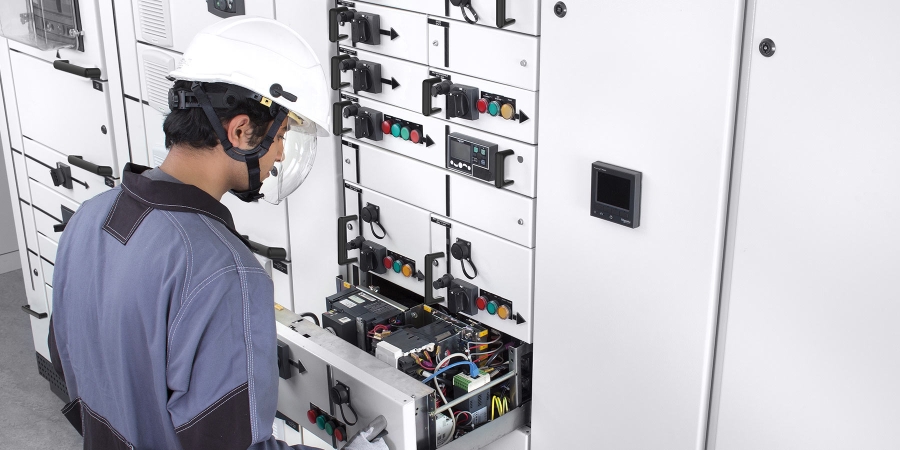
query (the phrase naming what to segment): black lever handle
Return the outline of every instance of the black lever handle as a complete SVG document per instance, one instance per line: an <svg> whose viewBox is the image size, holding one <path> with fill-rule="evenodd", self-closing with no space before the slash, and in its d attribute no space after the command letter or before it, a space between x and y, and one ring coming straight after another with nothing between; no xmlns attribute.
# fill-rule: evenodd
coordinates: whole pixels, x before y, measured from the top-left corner
<svg viewBox="0 0 900 450"><path fill-rule="evenodd" d="M437 259L444 258L445 254L441 252L430 254L425 256L425 297L424 301L425 305L433 305L439 303L445 299L442 297L434 297L434 289L433 285L434 281L434 263Z"/></svg>
<svg viewBox="0 0 900 450"><path fill-rule="evenodd" d="M340 65L342 61L352 58L352 55L341 54L336 56L332 57L331 62L331 86L333 90L339 90L345 87L350 85L350 83L342 82L341 77Z"/></svg>
<svg viewBox="0 0 900 450"><path fill-rule="evenodd" d="M349 11L349 8L345 7L338 7L329 10L329 38L330 42L335 43L348 37L348 35L343 35L339 34L339 18L340 14Z"/></svg>
<svg viewBox="0 0 900 450"><path fill-rule="evenodd" d="M338 221L338 265L347 265L358 261L358 258L349 258L348 253L347 225L353 221L357 221L358 218L355 214L350 216L340 217Z"/></svg>
<svg viewBox="0 0 900 450"><path fill-rule="evenodd" d="M68 60L57 60L53 62L53 67L58 70L79 76L86 78L93 79L100 78L102 74L100 69L96 68L86 68L69 63Z"/></svg>
<svg viewBox="0 0 900 450"><path fill-rule="evenodd" d="M433 86L443 81L440 77L423 80L422 89L422 115L429 116L441 112L442 108L434 108L432 104L432 90Z"/></svg>
<svg viewBox="0 0 900 450"><path fill-rule="evenodd" d="M515 23L517 21L514 19L507 19L506 8L507 4L506 0L496 0L496 24L497 28L504 28Z"/></svg>
<svg viewBox="0 0 900 450"><path fill-rule="evenodd" d="M273 261L286 261L287 257L287 253L284 248L272 247L268 247L262 244L247 239L250 245L250 249L252 252L267 258Z"/></svg>
<svg viewBox="0 0 900 450"><path fill-rule="evenodd" d="M39 313L31 309L29 305L26 304L21 307L23 311L24 311L30 315L38 319L44 319L48 317L48 313Z"/></svg>
<svg viewBox="0 0 900 450"><path fill-rule="evenodd" d="M107 166L99 166L85 160L80 156L70 155L68 159L69 164L73 165L94 174L102 176L112 176L113 172L112 168Z"/></svg>
<svg viewBox="0 0 900 450"><path fill-rule="evenodd" d="M342 112L344 108L353 104L352 101L347 100L333 104L333 127L332 131L334 135L338 136L342 135L347 132L353 130L350 128L343 128L343 116Z"/></svg>
<svg viewBox="0 0 900 450"><path fill-rule="evenodd" d="M514 155L514 150L505 150L503 151L498 151L495 155L493 163L496 170L494 183L496 188L502 188L506 186L514 184L514 180L505 180L505 159L509 156Z"/></svg>

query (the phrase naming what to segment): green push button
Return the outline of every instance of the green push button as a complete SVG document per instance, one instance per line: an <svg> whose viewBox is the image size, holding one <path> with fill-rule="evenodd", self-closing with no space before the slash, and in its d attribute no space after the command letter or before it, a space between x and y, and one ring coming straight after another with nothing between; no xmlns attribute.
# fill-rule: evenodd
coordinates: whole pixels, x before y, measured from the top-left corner
<svg viewBox="0 0 900 450"><path fill-rule="evenodd" d="M325 429L326 421L326 420L325 416L321 415L317 417L316 421L316 425L321 429Z"/></svg>
<svg viewBox="0 0 900 450"><path fill-rule="evenodd" d="M401 261L397 260L398 261L394 261L392 268L396 273L400 273L402 269L402 265Z"/></svg>
<svg viewBox="0 0 900 450"><path fill-rule="evenodd" d="M488 107L488 111L491 116L497 116L500 112L500 104L495 101L490 103Z"/></svg>
<svg viewBox="0 0 900 450"><path fill-rule="evenodd" d="M498 304L494 301L490 301L488 304L486 310L487 308L488 313L492 315L496 314L498 308Z"/></svg>
<svg viewBox="0 0 900 450"><path fill-rule="evenodd" d="M409 140L410 138L410 131L407 127L403 127L401 130L401 138L405 140Z"/></svg>
<svg viewBox="0 0 900 450"><path fill-rule="evenodd" d="M334 434L334 430L335 428L333 422L330 422L329 420L329 422L325 424L325 428L324 429L328 435L332 435Z"/></svg>
<svg viewBox="0 0 900 450"><path fill-rule="evenodd" d="M401 128L399 124L393 124L391 127L391 132L392 136L396 137L400 137L401 133Z"/></svg>

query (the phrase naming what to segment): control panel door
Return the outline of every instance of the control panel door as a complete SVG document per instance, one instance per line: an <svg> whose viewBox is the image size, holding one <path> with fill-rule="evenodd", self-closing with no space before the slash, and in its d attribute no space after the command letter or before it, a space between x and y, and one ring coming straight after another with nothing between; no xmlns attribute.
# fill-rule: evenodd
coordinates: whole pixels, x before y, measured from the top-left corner
<svg viewBox="0 0 900 450"><path fill-rule="evenodd" d="M338 2L338 10L353 14L355 18L342 22L333 12L328 19L336 22L329 23L330 27L337 25L337 33L337 42L357 48L422 64L428 64L428 42L427 15L360 2Z"/></svg>
<svg viewBox="0 0 900 450"><path fill-rule="evenodd" d="M108 90L106 83L81 77L54 69L50 64L22 53L10 52L10 58L15 76L15 90L19 106L18 111L23 135L66 155L80 155L86 161L98 166L111 167L114 174L119 173L111 136ZM48 110L49 105L60 105L60 99L64 99L71 109L56 111ZM59 114L60 120L48 120L55 114Z"/></svg>
<svg viewBox="0 0 900 450"><path fill-rule="evenodd" d="M429 19L428 38L432 45L428 46L428 64L433 67L488 80L501 80L506 84L528 90L538 91L539 57L539 39L525 34L502 32L486 27L453 21Z"/></svg>
<svg viewBox="0 0 900 450"><path fill-rule="evenodd" d="M50 361L49 349L48 345L50 304L52 303L52 297L47 297L47 291L45 287L43 269L40 258L36 253L29 251L28 254L31 273L30 280L26 276L26 289L28 301L27 308L23 308L30 316L35 351Z"/></svg>
<svg viewBox="0 0 900 450"><path fill-rule="evenodd" d="M447 138L449 138L446 165L447 169L483 183L488 186L514 192L532 198L536 197L537 179L537 146L492 134L454 122L449 125ZM484 143L489 147L495 146L500 155L492 157L488 154L475 153L475 147L469 147L466 152L473 154L464 158L468 165L454 157L453 141L460 143L473 140L471 138Z"/></svg>
<svg viewBox="0 0 900 450"><path fill-rule="evenodd" d="M64 196L81 203L111 188L107 183L113 184L113 180L92 173L71 164L66 156L30 139L24 138L25 159L28 172L28 177Z"/></svg>
<svg viewBox="0 0 900 450"><path fill-rule="evenodd" d="M33 216L36 230L39 236L45 236L55 243L58 242L62 224L67 222L71 216L80 207L78 203L33 180L30 180L30 187L32 194L32 204L34 212Z"/></svg>
<svg viewBox="0 0 900 450"><path fill-rule="evenodd" d="M490 186L467 177L454 174L450 181L450 216L454 221L458 221L513 242L527 248L534 248L536 200Z"/></svg>
<svg viewBox="0 0 900 450"><path fill-rule="evenodd" d="M471 8L466 8L463 12L459 6L449 5L449 18L459 21L465 21L464 13L470 20L475 20L475 13L478 17L477 25L514 32L522 33L536 36L540 36L540 0L471 0Z"/></svg>
<svg viewBox="0 0 900 450"><path fill-rule="evenodd" d="M337 85L343 92L369 98L413 111L421 111L422 80L428 77L428 67L425 65L341 45L338 55L332 60L330 69L335 81L339 78L341 82ZM359 89L368 86L367 90Z"/></svg>
<svg viewBox="0 0 900 450"><path fill-rule="evenodd" d="M448 269L452 276L479 286L483 303L476 301L479 312L472 317L488 326L527 342L532 343L533 280L534 274L534 250L497 237L480 230L440 216L432 216L432 252L445 252L445 257L439 261L444 265L436 273L444 273ZM469 257L465 259L455 259L453 245L468 246ZM446 299L448 290L444 289L436 293Z"/></svg>
<svg viewBox="0 0 900 450"><path fill-rule="evenodd" d="M357 165L359 169L359 183L363 188L371 189L419 208L436 213L444 213L449 206L447 200L449 174L440 168L388 151L372 146L360 143L359 148Z"/></svg>

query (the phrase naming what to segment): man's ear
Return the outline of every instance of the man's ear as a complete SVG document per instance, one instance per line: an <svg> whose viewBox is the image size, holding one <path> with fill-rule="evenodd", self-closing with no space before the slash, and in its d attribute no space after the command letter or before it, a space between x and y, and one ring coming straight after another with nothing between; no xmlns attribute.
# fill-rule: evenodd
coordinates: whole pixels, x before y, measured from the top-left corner
<svg viewBox="0 0 900 450"><path fill-rule="evenodd" d="M225 127L229 141L236 147L241 148L247 148L249 145L249 132L251 123L248 115L244 114L240 114L229 120Z"/></svg>

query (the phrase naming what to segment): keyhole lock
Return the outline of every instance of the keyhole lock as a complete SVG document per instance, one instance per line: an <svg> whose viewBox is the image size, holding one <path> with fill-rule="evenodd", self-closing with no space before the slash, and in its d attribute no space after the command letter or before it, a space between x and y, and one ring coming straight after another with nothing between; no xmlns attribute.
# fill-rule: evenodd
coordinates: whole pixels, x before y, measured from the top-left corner
<svg viewBox="0 0 900 450"><path fill-rule="evenodd" d="M764 38L759 45L759 50L762 55L766 57L770 57L775 54L776 48L774 41L768 38Z"/></svg>
<svg viewBox="0 0 900 450"><path fill-rule="evenodd" d="M567 12L567 7L565 3L561 1L555 4L554 9L554 13L560 18L562 18L566 16Z"/></svg>

